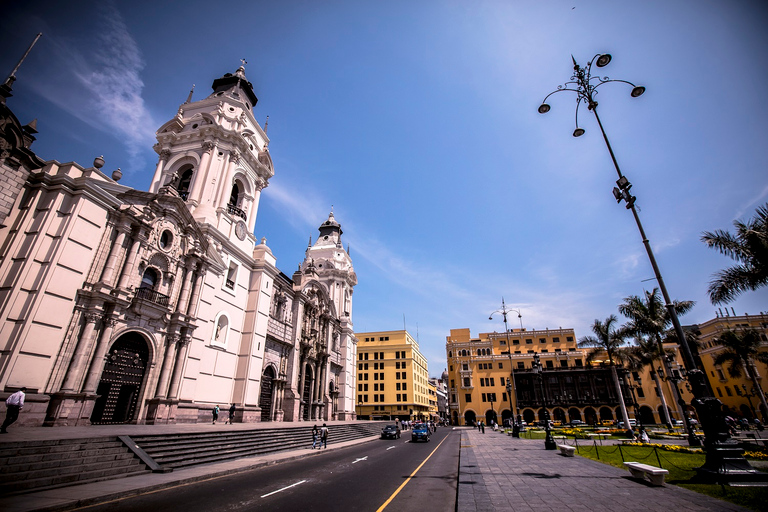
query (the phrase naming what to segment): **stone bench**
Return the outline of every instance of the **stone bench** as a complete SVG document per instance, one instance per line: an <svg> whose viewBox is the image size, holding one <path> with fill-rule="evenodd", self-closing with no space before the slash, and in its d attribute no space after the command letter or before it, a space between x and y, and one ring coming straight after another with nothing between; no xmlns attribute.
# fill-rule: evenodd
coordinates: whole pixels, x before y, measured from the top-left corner
<svg viewBox="0 0 768 512"><path fill-rule="evenodd" d="M669 473L668 470L636 462L624 462L624 465L628 467L632 477L643 480L647 477L652 485L660 486L664 486L664 482L665 476Z"/></svg>
<svg viewBox="0 0 768 512"><path fill-rule="evenodd" d="M564 445L558 444L557 447L560 451L562 455L569 457L574 457L575 452L575 448L574 446Z"/></svg>

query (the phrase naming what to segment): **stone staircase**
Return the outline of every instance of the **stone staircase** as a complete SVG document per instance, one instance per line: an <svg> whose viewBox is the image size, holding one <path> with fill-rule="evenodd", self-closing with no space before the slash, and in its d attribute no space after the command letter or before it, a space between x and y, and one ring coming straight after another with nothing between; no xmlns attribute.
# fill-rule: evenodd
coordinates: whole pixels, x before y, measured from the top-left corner
<svg viewBox="0 0 768 512"><path fill-rule="evenodd" d="M153 435L120 436L5 443L0 443L0 495L28 492L130 476L152 472L165 472L192 466L311 447L311 424L304 423L301 427L285 427L227 431L222 429L209 432ZM385 422L331 424L328 445L379 435Z"/></svg>
<svg viewBox="0 0 768 512"><path fill-rule="evenodd" d="M98 481L146 473L148 470L146 465L116 437L103 437L101 438L52 440L48 441L31 441L0 444L0 495L31 490L37 490Z"/></svg>
<svg viewBox="0 0 768 512"><path fill-rule="evenodd" d="M162 435L131 436L131 440L137 444L157 465L167 470L236 459L277 452L311 447L311 426L305 426L233 431L229 432L223 431ZM362 438L380 435L381 429L386 422L366 422L335 425L329 427L328 445Z"/></svg>

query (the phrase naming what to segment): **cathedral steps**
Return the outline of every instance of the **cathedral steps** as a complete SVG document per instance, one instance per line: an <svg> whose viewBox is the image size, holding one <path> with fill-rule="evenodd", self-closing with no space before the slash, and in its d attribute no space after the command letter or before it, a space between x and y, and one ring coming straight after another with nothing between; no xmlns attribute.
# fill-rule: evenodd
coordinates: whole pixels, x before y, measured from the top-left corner
<svg viewBox="0 0 768 512"><path fill-rule="evenodd" d="M299 427L262 428L249 430L216 431L179 434L125 436L0 443L0 495L29 492L156 472L164 472L193 466L285 451L310 448L312 442L311 433L312 423L305 422ZM331 424L328 445L379 435L383 422Z"/></svg>
<svg viewBox="0 0 768 512"><path fill-rule="evenodd" d="M305 449L311 447L311 426L307 425L300 427L291 427L259 429L244 431L179 434L159 436L133 436L130 438L160 466L173 469L242 458L288 450ZM328 441L329 445L381 434L382 423L368 423L332 425Z"/></svg>
<svg viewBox="0 0 768 512"><path fill-rule="evenodd" d="M31 441L0 445L0 494L23 491L34 489L50 488L109 479L145 473L148 469L126 446L115 437L106 438L102 438Z"/></svg>

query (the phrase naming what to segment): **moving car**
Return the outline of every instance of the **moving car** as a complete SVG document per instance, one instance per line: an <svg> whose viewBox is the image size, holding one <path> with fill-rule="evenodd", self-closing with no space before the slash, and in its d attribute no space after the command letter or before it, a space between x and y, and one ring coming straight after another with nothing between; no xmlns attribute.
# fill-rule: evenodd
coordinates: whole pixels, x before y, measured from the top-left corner
<svg viewBox="0 0 768 512"><path fill-rule="evenodd" d="M382 430L381 435L381 439L386 439L390 438L395 439L399 439L401 435L400 428L396 425L386 425Z"/></svg>
<svg viewBox="0 0 768 512"><path fill-rule="evenodd" d="M429 442L430 436L430 432L428 426L423 423L415 424L412 431L412 437L411 441L416 442L421 440Z"/></svg>
<svg viewBox="0 0 768 512"><path fill-rule="evenodd" d="M634 428L636 425L636 420L634 419L629 419L629 421L630 427ZM624 428L624 423L623 421L619 421L617 426L620 429Z"/></svg>
<svg viewBox="0 0 768 512"><path fill-rule="evenodd" d="M573 427L583 426L584 424L585 423L581 420L571 420L569 424Z"/></svg>

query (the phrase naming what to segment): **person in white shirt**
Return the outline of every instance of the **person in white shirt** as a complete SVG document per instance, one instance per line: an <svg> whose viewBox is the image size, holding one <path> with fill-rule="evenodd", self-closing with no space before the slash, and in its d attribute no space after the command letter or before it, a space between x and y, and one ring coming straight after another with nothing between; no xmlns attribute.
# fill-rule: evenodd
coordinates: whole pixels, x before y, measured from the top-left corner
<svg viewBox="0 0 768 512"><path fill-rule="evenodd" d="M14 423L18 418L20 410L23 408L26 388L22 387L20 390L10 395L6 400L6 419L0 427L0 434L4 434L7 433L7 427Z"/></svg>

